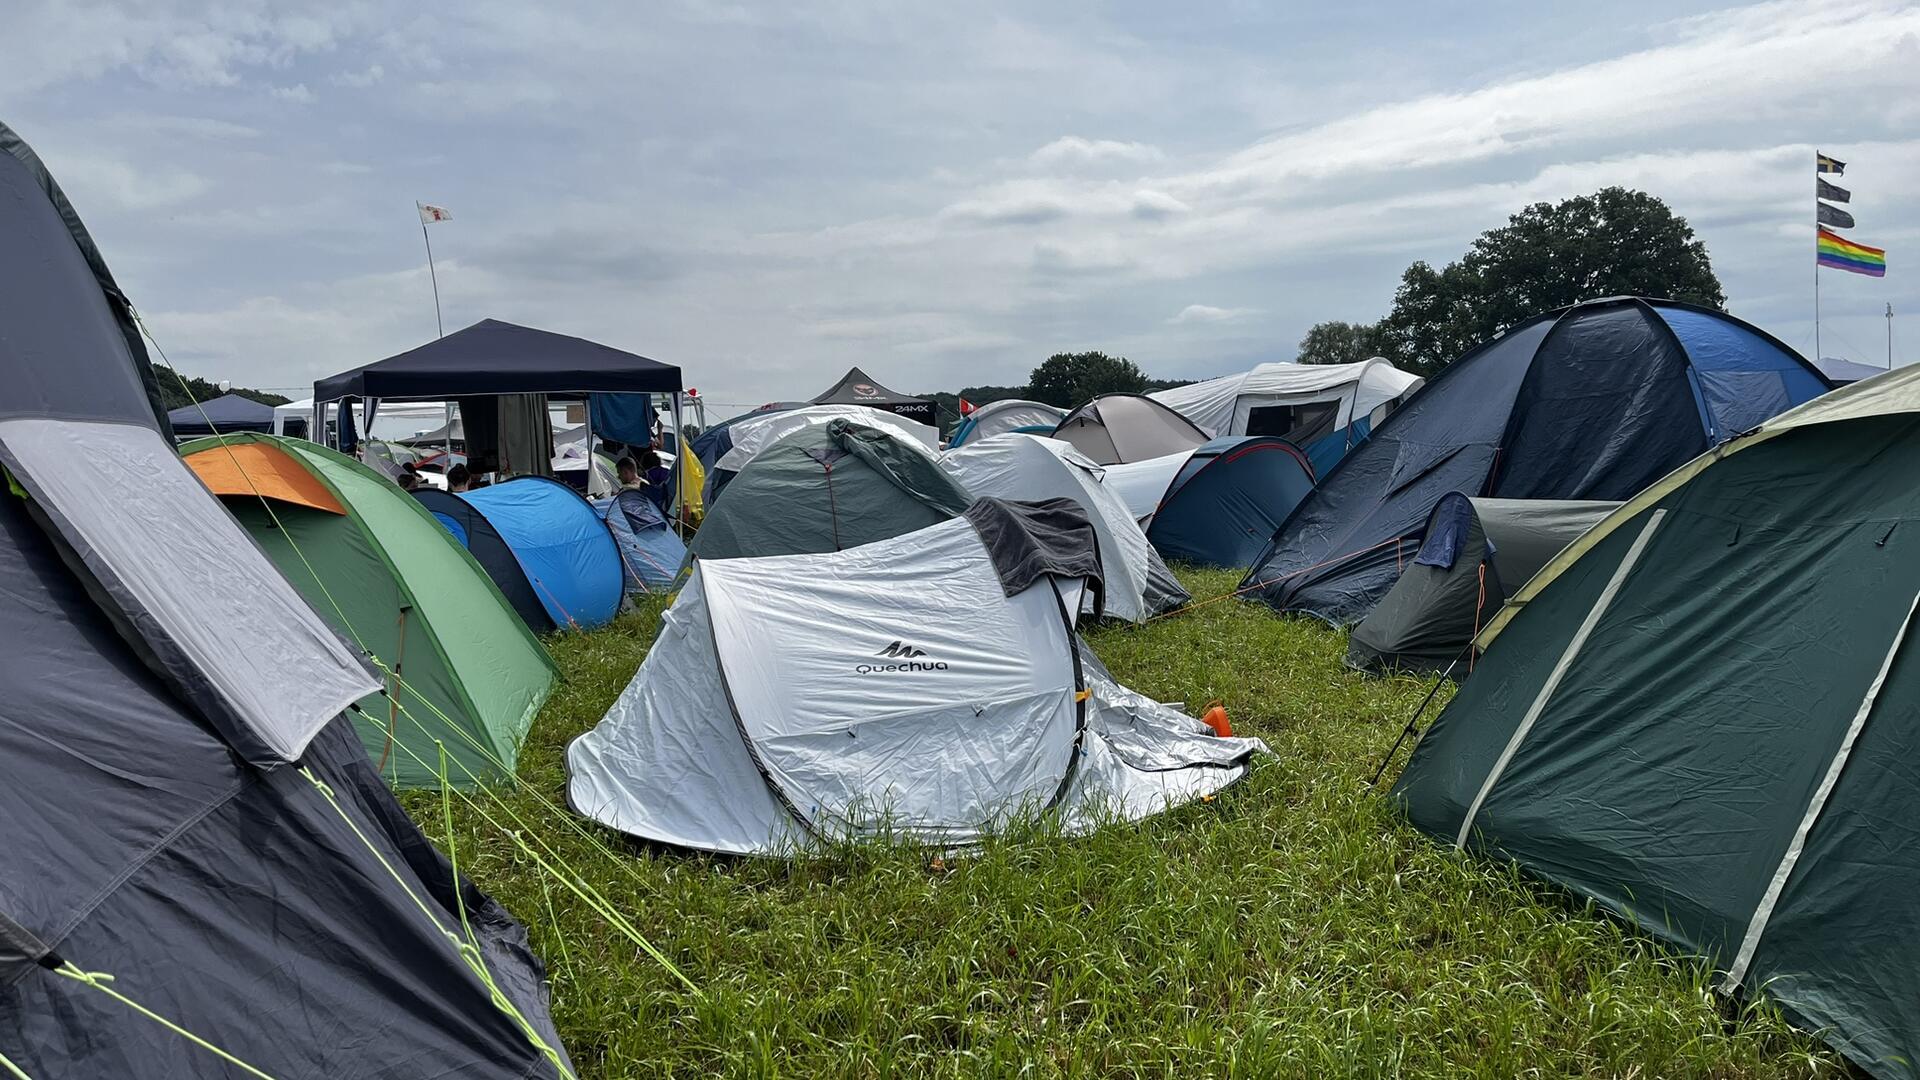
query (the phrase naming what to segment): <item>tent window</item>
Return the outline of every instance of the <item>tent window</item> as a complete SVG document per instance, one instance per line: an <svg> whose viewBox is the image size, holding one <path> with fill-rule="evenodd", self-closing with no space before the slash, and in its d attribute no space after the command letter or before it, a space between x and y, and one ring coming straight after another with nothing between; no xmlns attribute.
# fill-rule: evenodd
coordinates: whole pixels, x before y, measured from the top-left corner
<svg viewBox="0 0 1920 1080"><path fill-rule="evenodd" d="M1338 401L1256 407L1249 410L1246 434L1286 438L1298 445L1303 445L1330 433L1335 429L1340 405Z"/></svg>

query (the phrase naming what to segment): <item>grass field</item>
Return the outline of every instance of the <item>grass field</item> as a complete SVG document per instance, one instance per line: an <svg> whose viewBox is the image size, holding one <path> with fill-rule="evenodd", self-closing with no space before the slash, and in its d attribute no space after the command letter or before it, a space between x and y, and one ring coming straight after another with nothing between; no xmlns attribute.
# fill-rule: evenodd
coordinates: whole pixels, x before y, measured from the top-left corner
<svg viewBox="0 0 1920 1080"><path fill-rule="evenodd" d="M698 998L559 885L459 798L451 802L459 865L524 920L551 972L555 1017L582 1077L1195 1077L1456 1076L1785 1077L1844 1074L1836 1059L1763 1007L1735 1007L1711 995L1703 970L1509 868L1462 856L1401 824L1365 780L1427 687L1414 679L1369 680L1341 668L1342 636L1232 599L1143 627L1101 627L1088 637L1122 682L1164 700L1226 699L1239 733L1262 736L1276 753L1217 800L1083 838L1017 835L944 863L911 848L874 846L798 864L637 851L606 832L574 829L525 791L504 799L704 991ZM523 751L521 775L554 804L562 799L564 745L599 719L646 654L658 609L553 644L564 677ZM448 841L438 795L412 795L408 805L437 841ZM1196 597L1232 589L1232 574L1183 573Z"/></svg>

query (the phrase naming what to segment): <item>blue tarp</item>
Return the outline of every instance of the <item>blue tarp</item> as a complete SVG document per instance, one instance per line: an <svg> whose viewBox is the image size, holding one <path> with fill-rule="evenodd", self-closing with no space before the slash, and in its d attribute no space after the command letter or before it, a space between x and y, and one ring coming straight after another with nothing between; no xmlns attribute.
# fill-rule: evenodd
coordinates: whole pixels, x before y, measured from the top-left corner
<svg viewBox="0 0 1920 1080"><path fill-rule="evenodd" d="M1146 534L1163 558L1210 566L1240 568L1249 566L1279 525L1314 487L1313 472L1305 454L1284 439L1260 436L1230 436L1212 440L1194 451L1168 488Z"/></svg>
<svg viewBox="0 0 1920 1080"><path fill-rule="evenodd" d="M1725 313L1657 299L1612 298L1584 303L1535 318L1470 352L1436 376L1347 456L1277 531L1244 583L1270 605L1347 625L1365 616L1398 578L1403 565L1418 549L1432 507L1448 491L1512 499L1624 500L1713 445L1832 387L1816 369L1775 338Z"/></svg>
<svg viewBox="0 0 1920 1080"><path fill-rule="evenodd" d="M633 447L646 447L651 445L652 429L654 414L650 394L591 394L589 398L590 431L596 439L617 441Z"/></svg>
<svg viewBox="0 0 1920 1080"><path fill-rule="evenodd" d="M585 499L560 482L541 477L522 477L460 495L490 522L506 543L555 626L588 629L605 624L617 614L623 591L623 574L618 547L604 522Z"/></svg>

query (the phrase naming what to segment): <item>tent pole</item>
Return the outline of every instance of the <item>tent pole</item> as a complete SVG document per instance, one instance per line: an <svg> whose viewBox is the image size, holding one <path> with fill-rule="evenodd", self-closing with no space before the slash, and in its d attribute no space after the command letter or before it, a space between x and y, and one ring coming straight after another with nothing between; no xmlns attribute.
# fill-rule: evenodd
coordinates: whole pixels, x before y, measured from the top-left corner
<svg viewBox="0 0 1920 1080"><path fill-rule="evenodd" d="M586 493L591 499L593 488L597 457L594 446L594 433L592 413L592 394L584 395L585 409L584 425L585 429L586 466Z"/></svg>
<svg viewBox="0 0 1920 1080"><path fill-rule="evenodd" d="M316 398L312 409L311 426L309 432L309 440L322 445L327 444L324 422L327 404Z"/></svg>
<svg viewBox="0 0 1920 1080"><path fill-rule="evenodd" d="M672 496L669 504L676 530L684 541L685 529L682 519L685 515L684 487L685 479L685 455L691 451L687 441L682 435L683 426L680 422L682 403L682 391L676 390L673 394L670 414L676 449Z"/></svg>
<svg viewBox="0 0 1920 1080"><path fill-rule="evenodd" d="M444 475L451 470L453 450L452 426L455 415L455 405L453 401L449 400L443 403L445 425L443 429L445 433L445 459L442 466Z"/></svg>

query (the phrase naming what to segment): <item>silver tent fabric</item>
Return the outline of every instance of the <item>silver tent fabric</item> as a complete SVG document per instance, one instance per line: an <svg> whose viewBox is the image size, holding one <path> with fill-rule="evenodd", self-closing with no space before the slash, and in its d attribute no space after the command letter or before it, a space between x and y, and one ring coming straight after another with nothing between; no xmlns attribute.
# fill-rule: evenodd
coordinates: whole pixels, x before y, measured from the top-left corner
<svg viewBox="0 0 1920 1080"><path fill-rule="evenodd" d="M126 624L181 693L205 711L247 760L261 766L297 759L317 732L352 703L380 688L356 652L313 611L151 425L19 416L0 422L0 459L58 529L70 549L124 614Z"/></svg>
<svg viewBox="0 0 1920 1080"><path fill-rule="evenodd" d="M1333 426L1343 428L1383 406L1405 399L1425 383L1422 378L1400 370L1379 357L1358 363L1331 365L1290 363L1264 363L1244 372L1150 393L1150 397L1176 410L1212 436L1247 434L1251 410L1264 407L1330 402L1339 404Z"/></svg>
<svg viewBox="0 0 1920 1080"><path fill-rule="evenodd" d="M1106 466L1104 482L1121 497L1143 530L1147 527L1173 481L1198 447L1138 462Z"/></svg>
<svg viewBox="0 0 1920 1080"><path fill-rule="evenodd" d="M891 832L944 846L964 846L1022 813L1053 812L1069 829L1086 830L1108 819L1136 819L1220 789L1244 775L1249 756L1266 748L1255 739L1220 739L1195 720L1123 689L1084 653L1071 624L1081 582L1044 579L1010 598L979 536L964 518L840 552L699 562L644 665L601 723L569 747L569 802L589 818L646 840L736 854L790 854L810 843Z"/></svg>
<svg viewBox="0 0 1920 1080"><path fill-rule="evenodd" d="M941 454L940 465L975 496L1018 500L1071 499L1087 512L1096 536L1104 575L1106 614L1136 623L1185 603L1191 598L1170 574L1123 499L1103 483L1106 470L1062 441L1028 434L1011 433L994 436Z"/></svg>

